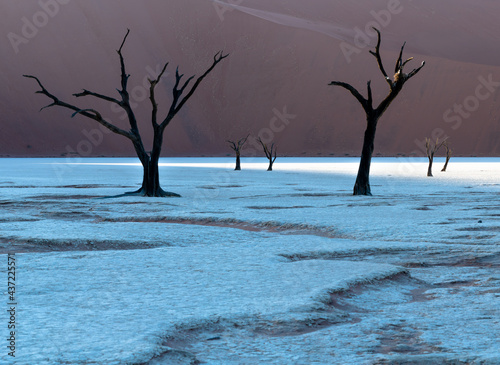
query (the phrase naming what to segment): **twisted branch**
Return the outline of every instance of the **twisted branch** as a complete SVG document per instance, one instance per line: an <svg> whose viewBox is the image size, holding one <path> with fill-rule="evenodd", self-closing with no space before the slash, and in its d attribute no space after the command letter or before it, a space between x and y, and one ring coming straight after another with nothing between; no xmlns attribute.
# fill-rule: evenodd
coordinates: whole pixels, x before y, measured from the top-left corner
<svg viewBox="0 0 500 365"><path fill-rule="evenodd" d="M180 98L186 88L190 82L195 77L194 75L189 78L179 90L179 85L181 80L184 75L179 75L177 68L176 73L176 82L173 91L173 99L169 113L161 125L162 128L166 127L175 115L180 111L183 106L189 99L194 93L200 84L203 80L216 66L219 63L224 59L230 55L228 54L224 55L222 50L220 51L214 56L212 65L199 77L186 95L180 101Z"/></svg>
<svg viewBox="0 0 500 365"><path fill-rule="evenodd" d="M155 89L157 85L160 81L169 63L167 62L164 66L162 70L155 80L148 79L148 80L150 84L150 96L149 98L151 102L152 106L152 123L154 128L158 127L157 118L158 109L158 105L155 98Z"/></svg>
<svg viewBox="0 0 500 365"><path fill-rule="evenodd" d="M275 148L275 144L273 142L270 148L262 141L260 137L259 137L258 141L262 146L264 150L266 156L271 163L274 163L277 157L277 148Z"/></svg>
<svg viewBox="0 0 500 365"><path fill-rule="evenodd" d="M100 113L93 109L88 109L80 108L74 105L64 102L60 100L54 95L48 91L37 77L30 75L22 75L27 78L33 79L37 82L41 89L41 90L34 92L37 94L42 94L53 100L53 102L46 106L41 108L40 111L53 106L58 106L66 108L74 111L75 113L72 114L72 118L73 117L79 114L88 118L92 119L96 121L113 132L117 134L122 135L134 141L134 136L130 133L108 122L104 119Z"/></svg>
<svg viewBox="0 0 500 365"><path fill-rule="evenodd" d="M236 142L228 140L225 142L229 143L231 148L237 153L239 153L242 147L243 147L247 140L249 136L248 134L246 137L241 139Z"/></svg>
<svg viewBox="0 0 500 365"><path fill-rule="evenodd" d="M378 37L377 46L376 44L375 52L373 51L369 51L376 59L380 70L382 73L385 79L389 85L392 90L393 84L391 80L388 76L383 65L383 64L380 53L381 36L380 32L377 28L373 27L372 27L376 32Z"/></svg>

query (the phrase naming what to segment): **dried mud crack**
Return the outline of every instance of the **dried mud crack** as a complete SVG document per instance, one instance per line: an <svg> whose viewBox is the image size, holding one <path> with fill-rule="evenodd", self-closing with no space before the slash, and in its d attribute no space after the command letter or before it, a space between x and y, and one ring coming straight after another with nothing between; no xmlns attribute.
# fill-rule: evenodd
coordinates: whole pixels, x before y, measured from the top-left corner
<svg viewBox="0 0 500 365"><path fill-rule="evenodd" d="M338 325L355 324L363 320L362 315L369 315L372 310L346 303L350 298L370 290L377 290L382 286L412 285L412 288L426 286L421 282L412 278L406 273L400 273L380 279L355 285L348 289L331 293L325 309L320 312L312 312L303 319L277 320L257 318L249 318L238 320L219 320L215 323L207 324L203 326L180 329L166 337L162 345L167 346L168 350L152 359L147 365L170 364L194 364L205 363L205 352L218 351L218 346L222 344L232 347L236 343L241 343L250 340L256 336L265 338L299 336L320 331L326 331ZM186 362L173 362L182 360Z"/></svg>
<svg viewBox="0 0 500 365"><path fill-rule="evenodd" d="M120 250L126 250L149 249L168 245L164 243L160 244L141 243L125 241L103 240L86 240L40 239L0 238L0 254L14 253L53 252L84 251L97 251Z"/></svg>
<svg viewBox="0 0 500 365"><path fill-rule="evenodd" d="M259 338L277 338L289 336L300 338L305 335L323 332L327 336L341 336L348 327L357 327L359 331L367 331L364 336L374 336L376 343L371 346L359 349L358 356L372 359L371 364L465 364L474 363L473 359L457 357L450 348L445 346L440 342L426 337L430 328L420 322L404 316L394 316L395 311L410 311L417 303L436 302L428 310L441 312L448 302L450 297L468 295L464 292L473 288L487 287L493 284L486 279L488 273L481 279L438 281L432 283L413 277L408 273L400 273L380 279L354 285L345 290L332 292L327 304L330 309L322 313L315 312L306 320L273 321L260 318L249 318L238 321L223 320L204 326L181 329L168 335L162 344L170 349L163 354L147 363L148 365L169 364L186 364L213 363L214 359L222 359L226 357L239 358L234 352L244 354L244 350L238 348ZM475 295L496 294L499 290L492 288L488 290L478 291ZM440 274L436 273L433 277L440 278ZM431 268L418 270L434 270Z"/></svg>
<svg viewBox="0 0 500 365"><path fill-rule="evenodd" d="M232 228L254 232L268 232L295 235L312 235L329 238L349 238L337 232L332 227L322 227L306 224L284 223L271 221L263 222L255 222L226 218L195 218L173 217L126 217L124 218L104 218L96 220L96 222L146 223L157 223L176 224L195 225L213 227Z"/></svg>

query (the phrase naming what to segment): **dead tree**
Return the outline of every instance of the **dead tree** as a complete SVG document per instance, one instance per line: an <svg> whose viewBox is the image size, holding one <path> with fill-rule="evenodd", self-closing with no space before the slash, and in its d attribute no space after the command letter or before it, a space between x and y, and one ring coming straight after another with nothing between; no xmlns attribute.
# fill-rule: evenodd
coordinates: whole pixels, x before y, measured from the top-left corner
<svg viewBox="0 0 500 365"><path fill-rule="evenodd" d="M446 172L447 167L452 155L452 151L447 142L446 140L443 144L446 150L446 159L445 164L441 171L442 172Z"/></svg>
<svg viewBox="0 0 500 365"><path fill-rule="evenodd" d="M236 164L235 171L237 171L241 170L241 165L240 161L241 151L242 148L246 142L249 136L246 137L241 139L236 142L228 140L227 141L230 145L231 148L235 151L236 155Z"/></svg>
<svg viewBox="0 0 500 365"><path fill-rule="evenodd" d="M62 107L73 111L72 117L80 115L96 121L114 133L121 135L130 140L143 167L143 179L141 189L127 194L154 197L168 197L172 196L179 197L178 194L164 191L160 186L158 164L162 147L164 130L191 97L205 78L227 55L220 51L214 56L211 66L200 76L196 80L188 90L187 88L195 76L190 77L185 81L181 81L184 75L180 74L177 67L175 75L175 84L173 88L173 97L167 115L158 122L158 106L155 96L155 89L165 72L168 65L167 62L155 80L149 79L150 86L149 91L149 97L152 106L151 121L154 134L152 149L148 153L145 149L139 129L139 125L131 105L129 92L127 88L130 75L126 71L122 50L131 30L127 31L117 52L119 57L121 72L121 88L117 89L120 97L116 98L104 95L84 89L81 93L72 94L77 98L91 96L119 106L125 111L128 118L130 129L122 129L105 119L100 112L94 109L79 107L61 100L48 91L37 77L30 75L23 75L36 81L41 89L35 93L42 94L52 99L52 103L40 109L42 110L54 106Z"/></svg>
<svg viewBox="0 0 500 365"><path fill-rule="evenodd" d="M436 152L445 144L446 140L445 140L440 143L439 144L439 139L436 139L435 143L433 142L428 138L426 138L426 153L429 161L427 174L428 178L433 176L432 171L433 159Z"/></svg>
<svg viewBox="0 0 500 365"><path fill-rule="evenodd" d="M361 95L359 91L349 84L344 82L333 81L329 85L339 86L345 88L354 96L364 109L366 115L367 127L365 132L360 164L354 188L354 195L372 195L369 180L371 160L374 148L374 142L377 124L380 118L400 92L407 81L420 71L425 64L425 61L417 68L407 74L402 71L404 67L412 58L403 61L402 57L404 48L406 43L401 47L400 53L396 62L393 80L389 77L384 68L380 53L381 36L379 29L373 28L378 33L378 39L375 51L369 51L376 59L379 68L390 89L389 93L376 108L373 105L371 81L367 81L367 98Z"/></svg>
<svg viewBox="0 0 500 365"><path fill-rule="evenodd" d="M258 140L261 145L262 145L264 152L266 156L269 161L269 165L267 171L272 171L273 165L277 157L277 148L276 148L274 143L272 143L270 147L259 138Z"/></svg>

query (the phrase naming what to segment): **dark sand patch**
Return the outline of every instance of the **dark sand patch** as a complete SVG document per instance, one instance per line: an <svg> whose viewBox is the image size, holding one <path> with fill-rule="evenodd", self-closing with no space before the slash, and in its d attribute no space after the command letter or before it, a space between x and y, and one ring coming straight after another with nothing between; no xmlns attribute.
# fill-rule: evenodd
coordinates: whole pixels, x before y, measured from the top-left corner
<svg viewBox="0 0 500 365"><path fill-rule="evenodd" d="M195 225L213 227L232 228L255 232L268 232L295 235L313 235L331 238L347 238L337 233L331 227L324 227L312 226L304 224L300 224L286 223L282 224L278 222L250 222L233 219L195 218L169 217L127 217L125 218L109 218L99 219L98 222L115 222L156 223Z"/></svg>
<svg viewBox="0 0 500 365"><path fill-rule="evenodd" d="M245 208L249 209L258 210L279 210L292 209L311 208L316 208L318 207L308 206L248 206Z"/></svg>
<svg viewBox="0 0 500 365"><path fill-rule="evenodd" d="M434 210L432 209L428 206L424 206L420 207L414 208L414 210L423 211L427 211Z"/></svg>
<svg viewBox="0 0 500 365"><path fill-rule="evenodd" d="M465 231L476 232L483 231L500 232L500 226L476 226L474 227L458 228L455 230L460 231Z"/></svg>
<svg viewBox="0 0 500 365"><path fill-rule="evenodd" d="M399 249L388 250L384 251L379 249L366 249L342 253L336 252L310 252L290 254L281 254L281 256L293 262L297 261L314 260L336 260L349 258L349 259L358 261L363 260L370 256L376 256L379 258L387 257L388 256L395 257L403 253L409 253L415 250L410 248L406 249L403 248Z"/></svg>
<svg viewBox="0 0 500 365"><path fill-rule="evenodd" d="M28 200L44 200L44 203L61 202L59 201L70 200L93 199L100 198L104 198L108 196L92 195L80 195L76 194L72 195L64 194L39 194L41 195L32 196L25 198Z"/></svg>
<svg viewBox="0 0 500 365"><path fill-rule="evenodd" d="M322 318L312 318L307 320L297 321L288 321L286 322L280 321L258 325L253 328L252 332L258 335L273 337L280 337L297 336L322 330L347 321L354 322L354 321L358 322L358 319L345 320L333 320L326 317Z"/></svg>
<svg viewBox="0 0 500 365"><path fill-rule="evenodd" d="M97 184L76 184L74 185L6 185L0 186L0 188L4 188L27 189L86 189L105 188L128 189L134 189L134 186L115 185Z"/></svg>
<svg viewBox="0 0 500 365"><path fill-rule="evenodd" d="M169 246L169 244L154 244L133 242L104 240L60 240L38 239L28 239L26 240L14 238L0 238L0 254L15 253L32 253L36 252L40 253L51 252L88 251L128 250L149 249L164 246Z"/></svg>
<svg viewBox="0 0 500 365"><path fill-rule="evenodd" d="M439 288L446 288L455 289L472 286L477 286L479 281L477 280L469 280L467 281L457 281L438 283L431 284L422 286L418 288L411 290L410 293L412 298L409 302L424 302L436 299L436 295L431 293L427 293L427 291ZM453 294L457 292L450 291L450 294Z"/></svg>
<svg viewBox="0 0 500 365"><path fill-rule="evenodd" d="M493 268L500 267L500 253L494 254L476 257L467 258L463 258L451 256L445 259L439 257L435 258L431 261L423 262L408 262L401 265L408 268L438 267L476 267L478 268L489 267Z"/></svg>
<svg viewBox="0 0 500 365"><path fill-rule="evenodd" d="M378 335L379 345L373 348L374 353L383 354L392 354L392 353L413 355L426 354L434 352L440 352L444 350L436 345L430 345L420 338L423 333L405 324L405 322L399 322L401 323L388 324L382 327L375 333Z"/></svg>

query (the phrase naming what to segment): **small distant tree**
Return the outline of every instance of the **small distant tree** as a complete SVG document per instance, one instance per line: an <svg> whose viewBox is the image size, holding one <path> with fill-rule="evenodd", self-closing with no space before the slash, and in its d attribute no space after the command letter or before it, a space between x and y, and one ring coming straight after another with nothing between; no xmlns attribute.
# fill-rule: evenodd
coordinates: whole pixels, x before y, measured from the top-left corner
<svg viewBox="0 0 500 365"><path fill-rule="evenodd" d="M236 164L235 171L237 171L241 170L241 165L240 161L241 151L242 148L246 142L249 136L246 137L241 139L236 142L228 140L227 141L230 145L231 148L235 151L236 157Z"/></svg>
<svg viewBox="0 0 500 365"><path fill-rule="evenodd" d="M130 76L126 71L122 50L131 30L127 30L120 47L117 51L119 57L121 69L121 88L117 90L120 97L116 98L104 95L84 89L81 93L72 94L77 98L90 96L119 106L125 111L131 128L123 129L105 119L100 112L94 109L79 107L61 100L46 89L37 77L30 75L23 75L28 78L33 79L37 82L41 90L35 92L38 94L42 94L53 100L51 103L40 110L54 106L62 107L73 111L72 117L81 115L97 122L114 133L121 135L130 140L143 167L143 180L141 188L135 192L127 193L129 195L138 195L152 197L159 197L180 196L177 194L164 191L160 185L158 164L162 147L164 130L191 97L208 74L227 56L221 51L216 54L210 67L187 89L194 76L189 77L186 81L181 82L184 75L179 73L178 67L175 74L175 83L172 90L173 96L168 112L162 120L158 121L158 106L155 96L155 89L165 72L168 65L167 62L155 80L149 79L149 97L152 107L151 122L154 134L151 152L145 149L139 129L139 124L131 105L128 87L128 81Z"/></svg>
<svg viewBox="0 0 500 365"><path fill-rule="evenodd" d="M258 140L261 145L262 145L264 152L266 156L269 161L269 165L267 171L272 171L273 169L273 165L277 157L277 148L276 148L274 143L272 143L270 147L259 138Z"/></svg>
<svg viewBox="0 0 500 365"><path fill-rule="evenodd" d="M447 168L447 167L452 155L452 151L447 141L446 140L443 144L446 150L446 159L445 164L441 171L441 172L445 172Z"/></svg>
<svg viewBox="0 0 500 365"><path fill-rule="evenodd" d="M396 63L393 79L389 77L383 65L380 53L381 36L379 29L373 28L376 32L378 36L378 40L375 51L369 51L376 59L379 68L390 89L389 93L376 108L373 104L371 81L367 81L367 98L363 97L359 91L349 84L344 82L333 81L329 85L339 86L345 88L354 96L364 109L366 115L367 127L365 132L360 164L354 188L354 195L372 195L369 181L369 177L371 161L374 148L374 142L377 124L380 118L400 92L406 82L420 71L425 64L425 61L417 68L407 74L403 72L404 66L414 58L409 58L403 62L402 56L405 45L405 42L401 48L399 56Z"/></svg>
<svg viewBox="0 0 500 365"><path fill-rule="evenodd" d="M433 161L435 153L446 143L446 139L439 143L439 139L436 139L435 143L428 138L426 138L426 153L429 161L427 174L428 178L433 176L432 171Z"/></svg>

